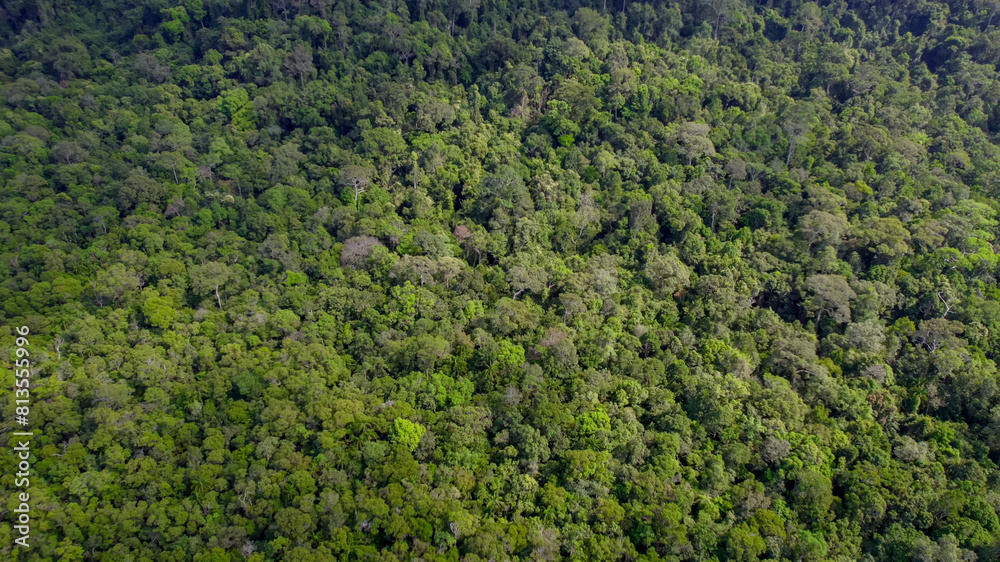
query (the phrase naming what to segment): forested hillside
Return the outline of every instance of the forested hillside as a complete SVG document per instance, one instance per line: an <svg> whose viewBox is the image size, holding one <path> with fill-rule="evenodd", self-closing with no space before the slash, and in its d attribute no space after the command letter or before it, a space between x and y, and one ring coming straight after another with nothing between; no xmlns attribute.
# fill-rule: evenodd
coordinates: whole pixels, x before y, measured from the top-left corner
<svg viewBox="0 0 1000 562"><path fill-rule="evenodd" d="M14 425L14 328L28 325L32 368L32 547L13 549L14 451L0 450L0 558L5 560L196 561L426 561L997 560L1000 555L1000 302L997 235L1000 188L1000 5L995 1L832 2L417 0L161 0L121 1L9 0L0 5L0 357L4 444Z"/></svg>

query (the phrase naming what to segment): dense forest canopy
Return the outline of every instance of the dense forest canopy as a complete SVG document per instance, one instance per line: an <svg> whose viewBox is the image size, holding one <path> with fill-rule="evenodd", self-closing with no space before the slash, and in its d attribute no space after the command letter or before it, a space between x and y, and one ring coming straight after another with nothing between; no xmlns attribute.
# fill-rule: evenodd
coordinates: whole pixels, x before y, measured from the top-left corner
<svg viewBox="0 0 1000 562"><path fill-rule="evenodd" d="M407 0L170 0L120 1L8 0L0 8L0 320L4 432L12 431L14 326L30 326L33 375L33 546L14 551L10 525L0 526L0 557L6 560L196 561L779 560L996 560L1000 555L1000 298L997 239L1000 186L1000 2L851 2ZM3 521L10 520L15 454L0 450Z"/></svg>

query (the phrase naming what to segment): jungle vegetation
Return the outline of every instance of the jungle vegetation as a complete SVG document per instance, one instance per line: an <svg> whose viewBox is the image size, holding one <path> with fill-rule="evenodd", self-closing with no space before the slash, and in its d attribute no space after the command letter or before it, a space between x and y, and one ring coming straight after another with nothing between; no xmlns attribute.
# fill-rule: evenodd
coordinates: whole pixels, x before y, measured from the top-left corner
<svg viewBox="0 0 1000 562"><path fill-rule="evenodd" d="M827 1L771 0L589 1L477 0L8 0L0 6L0 387L5 435L13 430L13 329L31 327L34 546L14 551L10 525L0 526L0 557L6 560L187 561L757 561L984 561L1000 559L1000 245L1000 4L995 0ZM0 516L10 520L15 454L0 450Z"/></svg>

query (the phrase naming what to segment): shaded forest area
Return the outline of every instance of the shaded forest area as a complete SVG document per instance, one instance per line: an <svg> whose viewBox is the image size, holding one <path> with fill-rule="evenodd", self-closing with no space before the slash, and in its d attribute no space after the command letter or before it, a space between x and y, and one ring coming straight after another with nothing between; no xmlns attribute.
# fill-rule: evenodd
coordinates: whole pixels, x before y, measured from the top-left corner
<svg viewBox="0 0 1000 562"><path fill-rule="evenodd" d="M710 1L553 3L513 0L169 0L119 1L7 0L0 10L0 319L4 432L13 430L13 327L30 326L33 373L33 548L13 553L10 525L0 526L0 557L8 560L193 561L784 560L996 560L1000 555L1000 298L997 239L1000 186L1000 2ZM3 520L9 520L14 476L0 474ZM0 464L15 467L14 452L6 446Z"/></svg>

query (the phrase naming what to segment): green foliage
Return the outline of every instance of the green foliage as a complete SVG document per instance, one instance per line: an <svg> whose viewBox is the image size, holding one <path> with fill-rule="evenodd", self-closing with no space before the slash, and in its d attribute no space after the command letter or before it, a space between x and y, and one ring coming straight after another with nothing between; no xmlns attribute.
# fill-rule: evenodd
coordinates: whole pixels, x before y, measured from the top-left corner
<svg viewBox="0 0 1000 562"><path fill-rule="evenodd" d="M218 108L224 115L230 119L233 124L237 129L246 131L255 129L256 121L256 117L253 113L249 95L245 88L240 87L223 92L218 99Z"/></svg>
<svg viewBox="0 0 1000 562"><path fill-rule="evenodd" d="M12 349L15 326L31 328L33 546L27 551L0 544L3 560L996 560L1000 543L1000 370L1000 222L999 12L991 2L520 2L105 2L6 2L0 16L0 341ZM0 388L6 420L14 406L10 376ZM9 447L0 453L4 467L18 462ZM13 479L0 479L0 491L12 497Z"/></svg>
<svg viewBox="0 0 1000 562"><path fill-rule="evenodd" d="M423 425L401 418L397 418L394 422L392 433L392 441L403 446L411 451L416 449L421 439L427 430Z"/></svg>

